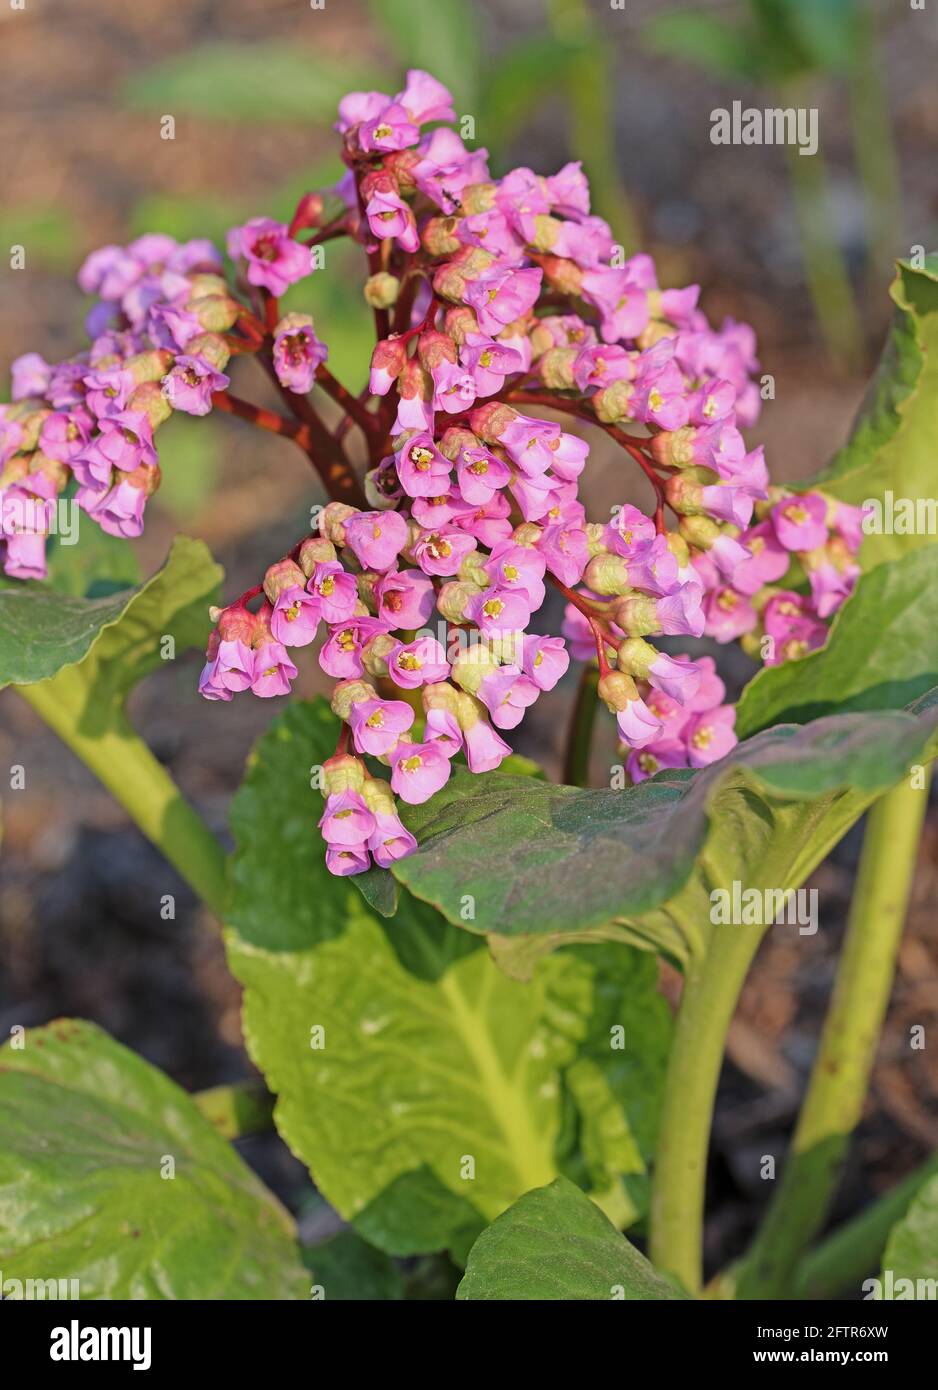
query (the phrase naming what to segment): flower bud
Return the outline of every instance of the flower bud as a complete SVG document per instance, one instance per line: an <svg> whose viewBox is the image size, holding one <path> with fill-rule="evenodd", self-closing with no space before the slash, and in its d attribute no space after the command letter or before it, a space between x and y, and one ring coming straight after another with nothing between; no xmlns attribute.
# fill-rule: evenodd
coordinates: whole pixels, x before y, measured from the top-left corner
<svg viewBox="0 0 938 1390"><path fill-rule="evenodd" d="M301 589L305 589L306 581L312 571L306 572L292 559L286 558L271 565L266 571L263 582L264 593L271 604L276 604L277 597L288 588L299 586Z"/></svg>
<svg viewBox="0 0 938 1390"><path fill-rule="evenodd" d="M163 392L159 383L155 381L148 381L136 387L128 399L127 410L141 412L147 416L151 426L154 430L172 415L172 407Z"/></svg>
<svg viewBox="0 0 938 1390"><path fill-rule="evenodd" d="M418 359L427 372L444 362L455 363L457 359L456 346L446 334L433 330L427 330L419 335L417 345Z"/></svg>
<svg viewBox="0 0 938 1390"><path fill-rule="evenodd" d="M308 192L300 198L290 223L290 235L294 236L299 230L320 227L324 206L324 199L319 193Z"/></svg>
<svg viewBox="0 0 938 1390"><path fill-rule="evenodd" d="M653 664L659 656L659 650L639 636L633 636L622 641L617 648L617 668L634 678L647 680Z"/></svg>
<svg viewBox="0 0 938 1390"><path fill-rule="evenodd" d="M444 316L443 328L445 333L460 347L464 344L469 333L479 333L478 321L474 311L467 306L459 306L447 310Z"/></svg>
<svg viewBox="0 0 938 1390"><path fill-rule="evenodd" d="M421 690L422 705L425 713L429 713L432 709L440 709L455 714L460 698L465 698L461 694L453 685L446 681L441 681L423 686Z"/></svg>
<svg viewBox="0 0 938 1390"><path fill-rule="evenodd" d="M593 398L592 403L598 418L605 423L616 423L629 418L630 405L635 389L631 383L621 380L616 380L606 387L597 392Z"/></svg>
<svg viewBox="0 0 938 1390"><path fill-rule="evenodd" d="M688 546L684 538L676 531L668 531L665 537L668 547L681 569L685 568L689 564L690 558Z"/></svg>
<svg viewBox="0 0 938 1390"><path fill-rule="evenodd" d="M377 309L388 309L395 305L398 299L400 290L400 280L387 272L379 272L367 278L364 288L364 297L367 304L371 307Z"/></svg>
<svg viewBox="0 0 938 1390"><path fill-rule="evenodd" d="M473 410L469 417L470 428L475 435L484 442L490 444L497 442L501 434L519 417L519 413L510 406L495 402L490 402Z"/></svg>
<svg viewBox="0 0 938 1390"><path fill-rule="evenodd" d="M186 309L194 315L202 329L214 333L223 333L234 327L241 311L241 306L227 294L212 294L191 298L186 305Z"/></svg>
<svg viewBox="0 0 938 1390"><path fill-rule="evenodd" d="M373 778L366 775L361 792L366 805L371 812L377 814L396 814L396 801L388 783L379 778Z"/></svg>
<svg viewBox="0 0 938 1390"><path fill-rule="evenodd" d="M580 293L585 272L572 260L546 255L540 262L544 272L545 279L550 286L564 294L576 296Z"/></svg>
<svg viewBox="0 0 938 1390"><path fill-rule="evenodd" d="M346 791L362 792L367 774L363 761L350 754L337 754L327 760L323 765L323 793L325 797Z"/></svg>
<svg viewBox="0 0 938 1390"><path fill-rule="evenodd" d="M123 369L129 372L135 384L162 380L174 363L174 354L167 350L152 350L135 354L127 359L123 364Z"/></svg>
<svg viewBox="0 0 938 1390"><path fill-rule="evenodd" d="M216 333L206 332L195 337L186 344L186 353L191 356L200 356L204 358L218 371L223 371L230 359L230 351L223 338Z"/></svg>
<svg viewBox="0 0 938 1390"><path fill-rule="evenodd" d="M624 558L615 554L608 553L595 556L588 562L583 575L583 581L587 588L598 594L611 596L627 594L631 587L628 576L628 567Z"/></svg>
<svg viewBox="0 0 938 1390"><path fill-rule="evenodd" d="M688 467L694 464L694 451L693 447L698 431L694 426L684 426L674 431L664 431L654 436L651 442L651 453L656 462L665 466Z"/></svg>
<svg viewBox="0 0 938 1390"><path fill-rule="evenodd" d="M355 507L339 502L330 502L320 514L319 521L320 534L337 546L341 546L346 543L343 523L359 510Z"/></svg>
<svg viewBox="0 0 938 1390"><path fill-rule="evenodd" d="M375 510L387 510L393 508L402 494L398 477L392 461L391 466L384 462L366 472L364 479L364 491L370 507Z"/></svg>
<svg viewBox="0 0 938 1390"><path fill-rule="evenodd" d="M473 584L480 588L487 588L491 582L483 567L488 557L477 549L467 553L460 564L456 577L461 581Z"/></svg>
<svg viewBox="0 0 938 1390"><path fill-rule="evenodd" d="M377 633L363 645L361 652L361 659L364 669L371 675L377 678L389 675L387 657L397 644L397 640L390 633Z"/></svg>
<svg viewBox="0 0 938 1390"><path fill-rule="evenodd" d="M609 552L604 539L605 526L601 523L595 522L587 522L585 528L587 538L588 554L590 558Z"/></svg>
<svg viewBox="0 0 938 1390"><path fill-rule="evenodd" d="M333 712L341 719L347 722L353 705L362 701L377 698L377 692L369 682L351 679L338 682L332 691L331 706Z"/></svg>
<svg viewBox="0 0 938 1390"><path fill-rule="evenodd" d="M470 694L476 694L486 676L498 669L499 663L485 643L472 643L470 646L460 651L452 664L451 675L453 681Z"/></svg>
<svg viewBox="0 0 938 1390"><path fill-rule="evenodd" d="M496 205L497 185L491 182L466 185L462 190L460 196L462 210L467 216L492 211Z"/></svg>
<svg viewBox="0 0 938 1390"><path fill-rule="evenodd" d="M627 595L614 604L612 611L612 619L618 627L633 636L645 636L660 633L662 629L657 613L657 601L653 596L637 593Z"/></svg>
<svg viewBox="0 0 938 1390"><path fill-rule="evenodd" d="M511 538L514 543L525 548L534 548L543 535L543 528L535 522L521 522L514 530Z"/></svg>
<svg viewBox="0 0 938 1390"><path fill-rule="evenodd" d="M707 516L685 516L680 518L679 525L679 533L688 545L704 550L709 550L720 535L722 529Z"/></svg>
<svg viewBox="0 0 938 1390"><path fill-rule="evenodd" d="M369 387L372 394L385 395L408 364L406 345L401 338L386 338L378 341L373 349L370 366L370 378Z"/></svg>
<svg viewBox="0 0 938 1390"><path fill-rule="evenodd" d="M676 336L677 328L668 323L657 320L651 320L635 341L640 350L644 351L652 347L658 342L664 339Z"/></svg>
<svg viewBox="0 0 938 1390"><path fill-rule="evenodd" d="M465 622L467 607L471 599L481 592L483 587L469 581L447 581L440 586L436 599L436 606L441 615L450 623L460 623Z"/></svg>
<svg viewBox="0 0 938 1390"><path fill-rule="evenodd" d="M432 379L423 367L417 358L410 358L405 363L398 377L398 388L401 398L407 400L416 398L428 402L432 399L434 391Z"/></svg>
<svg viewBox="0 0 938 1390"><path fill-rule="evenodd" d="M455 234L458 219L451 216L437 216L429 219L422 230L421 241L424 248L431 256L437 257L450 256L459 251L462 244Z"/></svg>
<svg viewBox="0 0 938 1390"><path fill-rule="evenodd" d="M337 553L334 545L331 541L321 537L309 537L302 542L299 549L297 559L300 570L305 578L299 581L303 585L312 575L318 563L334 562L337 558Z"/></svg>
<svg viewBox="0 0 938 1390"><path fill-rule="evenodd" d="M598 693L609 711L614 714L626 709L629 703L638 698L638 692L634 682L628 675L620 671L611 671L601 678L598 684Z"/></svg>
<svg viewBox="0 0 938 1390"><path fill-rule="evenodd" d="M574 348L550 347L541 357L538 363L538 372L543 383L551 390L572 389L575 385L574 368L579 352Z"/></svg>

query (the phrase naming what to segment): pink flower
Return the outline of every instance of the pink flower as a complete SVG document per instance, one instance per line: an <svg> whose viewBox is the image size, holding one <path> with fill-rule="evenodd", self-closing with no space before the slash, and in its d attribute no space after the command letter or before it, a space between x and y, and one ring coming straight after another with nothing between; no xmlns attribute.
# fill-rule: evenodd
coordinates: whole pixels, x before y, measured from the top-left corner
<svg viewBox="0 0 938 1390"><path fill-rule="evenodd" d="M701 673L692 661L679 661L660 651L650 665L647 678L652 685L666 694L683 706L691 704L699 690L701 682Z"/></svg>
<svg viewBox="0 0 938 1390"><path fill-rule="evenodd" d="M230 700L233 693L243 691L252 684L254 665L254 652L240 640L221 640L215 657L203 669L199 687L201 693L211 699Z"/></svg>
<svg viewBox="0 0 938 1390"><path fill-rule="evenodd" d="M508 484L511 474L508 465L483 446L471 447L461 449L456 461L458 493L471 506L487 504L494 494Z"/></svg>
<svg viewBox="0 0 938 1390"><path fill-rule="evenodd" d="M553 689L568 669L570 659L563 639L558 637L525 635L523 641L522 670L542 690L548 691Z"/></svg>
<svg viewBox="0 0 938 1390"><path fill-rule="evenodd" d="M536 610L544 603L545 587L543 580L546 568L546 559L540 551L506 541L495 545L484 567L485 573L497 588L524 592L527 596L531 610Z"/></svg>
<svg viewBox="0 0 938 1390"><path fill-rule="evenodd" d="M398 629L415 630L423 626L429 618L434 606L434 591L432 580L420 571L407 570L400 572L392 571L384 576L375 586L379 617L390 625Z"/></svg>
<svg viewBox="0 0 938 1390"><path fill-rule="evenodd" d="M318 823L324 839L329 846L357 849L362 847L375 830L375 818L359 792L348 790L328 795L323 814Z"/></svg>
<svg viewBox="0 0 938 1390"><path fill-rule="evenodd" d="M392 773L391 782L392 790L408 804L418 804L427 800L446 783L450 774L450 761L436 741L419 744L400 743L391 754Z"/></svg>
<svg viewBox="0 0 938 1390"><path fill-rule="evenodd" d="M367 842L368 848L372 852L375 862L379 867L388 868L392 863L413 853L417 846L416 838L405 828L397 815L389 812L376 812L375 817L375 828Z"/></svg>
<svg viewBox="0 0 938 1390"><path fill-rule="evenodd" d="M273 363L277 378L280 384L294 393L305 394L311 390L315 380L317 368L328 359L328 347L314 334L312 318L307 315L291 314L281 320L275 332L273 347Z"/></svg>
<svg viewBox="0 0 938 1390"><path fill-rule="evenodd" d="M495 731L485 719L480 717L477 722L463 729L467 760L471 772L475 774L496 769L505 757L511 755L511 748Z"/></svg>
<svg viewBox="0 0 938 1390"><path fill-rule="evenodd" d="M313 641L317 633L320 616L320 605L316 598L297 584L289 586L278 594L270 619L270 627L274 638L284 646L299 647L307 645Z"/></svg>
<svg viewBox="0 0 938 1390"><path fill-rule="evenodd" d="M376 756L387 755L398 744L401 734L409 730L414 722L414 710L404 701L393 700L389 701L375 698L359 701L352 705L349 720L357 752Z"/></svg>
<svg viewBox="0 0 938 1390"><path fill-rule="evenodd" d="M390 511L359 513L348 518L344 524L346 540L362 567L378 571L385 571L394 566L400 553L407 544L409 533L406 520L399 512Z"/></svg>
<svg viewBox="0 0 938 1390"><path fill-rule="evenodd" d="M808 551L819 548L826 542L828 534L826 521L827 513L827 502L815 492L785 499L774 506L770 515L780 544L790 551Z"/></svg>
<svg viewBox="0 0 938 1390"><path fill-rule="evenodd" d="M537 700L542 688L516 665L503 665L482 680L477 696L488 708L493 722L499 729L514 729L522 720L526 709Z"/></svg>
<svg viewBox="0 0 938 1390"><path fill-rule="evenodd" d="M124 477L112 488L94 508L94 518L107 534L133 539L142 534L144 510L148 494L144 486L139 485Z"/></svg>
<svg viewBox="0 0 938 1390"><path fill-rule="evenodd" d="M437 448L429 431L420 431L407 440L395 454L396 466L401 485L409 497L436 497L449 491L451 465Z"/></svg>
<svg viewBox="0 0 938 1390"><path fill-rule="evenodd" d="M757 625L758 617L754 608L747 598L729 586L721 586L707 594L703 605L706 618L705 633L722 643L727 643L750 631Z"/></svg>
<svg viewBox="0 0 938 1390"><path fill-rule="evenodd" d="M325 858L326 867L330 873L336 876L345 876L357 874L368 870L371 866L371 862L367 848L358 847L352 848L337 848L327 847Z"/></svg>
<svg viewBox="0 0 938 1390"><path fill-rule="evenodd" d="M32 352L15 358L11 364L11 397L14 402L33 397L44 397L49 383L52 369L38 353Z"/></svg>
<svg viewBox="0 0 938 1390"><path fill-rule="evenodd" d="M276 297L283 295L289 286L306 277L313 270L309 249L289 237L286 225L265 217L257 217L229 231L227 238L227 249L233 259L243 258L247 264L247 279L250 284L265 288Z"/></svg>
<svg viewBox="0 0 938 1390"><path fill-rule="evenodd" d="M502 587L493 586L473 595L466 608L466 614L486 636L491 636L525 629L530 621L532 604L524 588L515 591Z"/></svg>
<svg viewBox="0 0 938 1390"><path fill-rule="evenodd" d="M734 728L736 711L734 706L725 705L696 715L688 723L683 731L690 766L696 768L706 766L726 756L737 742Z"/></svg>
<svg viewBox="0 0 938 1390"><path fill-rule="evenodd" d="M790 563L790 553L776 540L775 529L770 521L764 521L742 535L739 540L749 552L750 557L737 565L733 572L733 587L745 595L753 595L765 585L774 583L786 574Z"/></svg>
<svg viewBox="0 0 938 1390"><path fill-rule="evenodd" d="M292 680L297 677L297 669L291 660L285 647L280 642L271 641L263 643L255 652L251 686L253 694L266 698L289 694Z"/></svg>
<svg viewBox="0 0 938 1390"><path fill-rule="evenodd" d="M413 213L408 205L395 193L389 190L376 190L368 201L365 210L371 232L378 240L395 238L404 252L413 253L419 249L419 238Z"/></svg>
<svg viewBox="0 0 938 1390"><path fill-rule="evenodd" d="M352 615L358 600L358 592L355 577L347 572L338 561L325 561L317 564L313 574L307 584L307 590L318 599L320 613L324 621L330 624L347 621Z"/></svg>
<svg viewBox="0 0 938 1390"><path fill-rule="evenodd" d="M663 770L677 768L686 768L688 764L687 750L682 742L676 739L662 739L639 750L633 751L626 760L626 769L633 784L637 784Z"/></svg>
<svg viewBox="0 0 938 1390"><path fill-rule="evenodd" d="M494 268L467 284L466 301L475 310L481 332L496 335L506 326L518 320L532 308L539 295L543 272L537 268L515 270Z"/></svg>
<svg viewBox="0 0 938 1390"><path fill-rule="evenodd" d="M466 556L477 547L474 538L454 527L422 532L413 546L413 555L420 567L425 573L438 576L451 576L456 574Z"/></svg>
<svg viewBox="0 0 938 1390"><path fill-rule="evenodd" d="M624 742L633 748L641 748L660 737L662 730L661 722L655 717L640 697L627 702L624 709L617 711L616 716L618 728Z"/></svg>
<svg viewBox="0 0 938 1390"><path fill-rule="evenodd" d="M230 377L216 370L205 358L199 356L180 355L169 373L162 379L165 393L173 408L195 416L203 416L209 413L212 407L211 393L225 390L230 383Z"/></svg>
<svg viewBox="0 0 938 1390"><path fill-rule="evenodd" d="M319 653L319 663L323 671L337 679L350 679L361 677L364 673L361 656L362 646L375 635L388 632L388 624L374 618L353 616L347 624L334 625L331 629L330 636Z"/></svg>
<svg viewBox="0 0 938 1390"><path fill-rule="evenodd" d="M394 683L406 689L414 689L426 684L430 684L446 679L451 671L443 648L435 638L424 637L407 644L400 643L387 655L388 673Z"/></svg>

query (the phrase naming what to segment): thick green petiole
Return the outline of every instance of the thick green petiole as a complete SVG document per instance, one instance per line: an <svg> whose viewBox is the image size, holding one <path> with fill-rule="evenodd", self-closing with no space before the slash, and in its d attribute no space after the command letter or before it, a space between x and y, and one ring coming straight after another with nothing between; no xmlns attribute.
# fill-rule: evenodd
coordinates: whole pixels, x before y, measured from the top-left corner
<svg viewBox="0 0 938 1390"><path fill-rule="evenodd" d="M928 797L926 774L923 787L907 780L882 797L870 811L849 921L829 1011L784 1173L758 1237L737 1272L736 1289L738 1298L777 1298L789 1296L801 1256L823 1225L839 1177L850 1137L860 1118L879 1037L888 1004Z"/></svg>
<svg viewBox="0 0 938 1390"><path fill-rule="evenodd" d="M143 832L154 843L205 903L219 916L224 908L226 873L224 850L202 819L185 800L175 783L120 711L115 711L93 736L81 732L81 714L88 694L78 666L64 667L53 679L15 687L20 694L111 792Z"/></svg>

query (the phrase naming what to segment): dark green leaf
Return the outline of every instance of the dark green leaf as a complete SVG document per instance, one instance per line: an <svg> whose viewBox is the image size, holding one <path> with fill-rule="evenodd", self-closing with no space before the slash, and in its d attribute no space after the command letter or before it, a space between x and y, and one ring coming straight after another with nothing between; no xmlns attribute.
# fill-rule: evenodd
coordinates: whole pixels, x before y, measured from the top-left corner
<svg viewBox="0 0 938 1390"><path fill-rule="evenodd" d="M328 1301L395 1301L403 1298L403 1278L399 1268L388 1255L370 1245L353 1231L342 1231L327 1242L303 1251L303 1261L310 1273L312 1285L322 1289L321 1297Z"/></svg>
<svg viewBox="0 0 938 1390"><path fill-rule="evenodd" d="M0 1052L0 1262L4 1279L78 1279L83 1299L302 1299L310 1284L300 1262L292 1219L202 1115L193 1101L166 1076L89 1023L61 1019L45 1028L25 1032L22 1049L8 1043Z"/></svg>
<svg viewBox="0 0 938 1390"><path fill-rule="evenodd" d="M563 1178L524 1195L482 1234L473 1247L456 1298L463 1300L589 1301L622 1300L626 1301L677 1300L684 1296L659 1275L646 1258L619 1234L600 1209L570 1182Z"/></svg>
<svg viewBox="0 0 938 1390"><path fill-rule="evenodd" d="M892 1298L935 1298L938 1287L938 1177L934 1177L919 1191L904 1216L892 1227L883 1258L882 1278L884 1282L891 1279ZM913 1292L915 1282L922 1280L931 1281L930 1290ZM912 1281L912 1286L896 1286L899 1279Z"/></svg>

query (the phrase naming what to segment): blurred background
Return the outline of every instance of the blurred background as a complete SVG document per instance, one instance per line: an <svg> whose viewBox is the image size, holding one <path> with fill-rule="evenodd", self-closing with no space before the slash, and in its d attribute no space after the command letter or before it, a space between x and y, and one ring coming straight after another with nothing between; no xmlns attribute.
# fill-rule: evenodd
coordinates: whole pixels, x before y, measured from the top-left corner
<svg viewBox="0 0 938 1390"><path fill-rule="evenodd" d="M128 5L125 0L30 0L25 10L0 9L0 159L3 175L0 245L26 247L26 271L2 271L0 381L16 355L35 350L54 360L80 348L85 304L74 274L90 249L149 231L224 239L225 228L260 213L288 219L299 195L341 173L330 128L339 96L356 87L396 90L406 66L425 66L449 84L498 175L520 162L546 174L579 157L591 177L595 204L627 248L652 252L664 286L698 281L709 317L751 321L776 392L750 438L763 444L777 481L813 474L843 442L888 325L893 259L938 245L938 7L879 0L716 0L690 7L647 0L323 0L175 0L171 6ZM5 798L0 890L0 1033L68 1013L94 1019L193 1090L245 1075L237 994L215 934L186 889L54 736L10 690L0 697L0 764L24 763L28 789ZM737 1250L766 1194L753 1155L782 1151L808 1067L832 976L859 840L856 830L817 874L823 925L815 938L768 939L743 996L718 1107L711 1181L710 1257ZM244 590L306 530L309 504L322 500L300 451L227 418L173 421L159 434L164 481L138 549L145 572L159 565L176 530L204 538L227 569L226 597ZM910 1024L937 1024L938 922L931 908L938 890L938 820L929 821L897 989L870 1102L839 1212L858 1207L938 1145L938 1062L926 1051L908 1054ZM151 678L134 698L140 730L220 834L250 746L282 702L243 699L226 706L202 704L194 693L199 660L193 653ZM312 310L338 377L355 390L364 382L371 342L356 253L329 248L326 270L291 291L290 305ZM817 106L821 149L812 159L778 148L713 146L710 113L737 100L745 106ZM278 1140L247 1141L244 1151L308 1225L326 1230L331 1220ZM569 693L541 701L518 746L557 776ZM613 502L648 500L598 441L585 490L590 516L602 517ZM266 403L262 376L244 361L235 363L234 390ZM151 906L166 891L177 894L177 920L162 922ZM611 726L598 741L595 778L614 760ZM321 689L315 664L306 662L299 693ZM165 115L175 120L175 139L160 138ZM727 652L730 680L746 676Z"/></svg>

